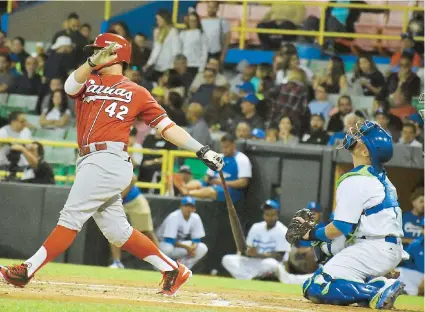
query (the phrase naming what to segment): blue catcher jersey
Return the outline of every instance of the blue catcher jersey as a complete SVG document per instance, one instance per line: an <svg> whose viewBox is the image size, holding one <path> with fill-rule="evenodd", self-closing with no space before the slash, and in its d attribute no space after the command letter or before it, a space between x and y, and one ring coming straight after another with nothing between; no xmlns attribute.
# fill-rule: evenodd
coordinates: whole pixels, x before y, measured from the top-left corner
<svg viewBox="0 0 425 312"><path fill-rule="evenodd" d="M420 236L422 237L415 239L412 243L407 246L406 252L410 254L410 259L404 262L402 266L410 269L418 271L424 273L424 236Z"/></svg>
<svg viewBox="0 0 425 312"><path fill-rule="evenodd" d="M407 238L412 238L414 239L419 237L422 235L422 231L423 227L422 227L424 216L416 216L411 212L405 212L402 217L403 223L403 227L404 237Z"/></svg>

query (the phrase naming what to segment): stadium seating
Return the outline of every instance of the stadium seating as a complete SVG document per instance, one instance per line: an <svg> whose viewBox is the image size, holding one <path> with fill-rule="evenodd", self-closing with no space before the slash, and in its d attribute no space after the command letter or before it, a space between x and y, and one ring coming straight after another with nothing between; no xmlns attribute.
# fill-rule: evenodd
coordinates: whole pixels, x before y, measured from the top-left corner
<svg viewBox="0 0 425 312"><path fill-rule="evenodd" d="M15 94L10 94L7 101L7 106L10 107L18 108L22 109L26 111L34 111L36 108L37 101L38 97L36 96L21 95Z"/></svg>

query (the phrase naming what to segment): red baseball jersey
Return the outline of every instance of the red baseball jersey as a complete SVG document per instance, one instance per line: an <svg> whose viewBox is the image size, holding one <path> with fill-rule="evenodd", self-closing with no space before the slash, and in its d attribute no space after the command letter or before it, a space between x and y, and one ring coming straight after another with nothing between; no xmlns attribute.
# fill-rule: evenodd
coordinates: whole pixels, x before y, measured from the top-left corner
<svg viewBox="0 0 425 312"><path fill-rule="evenodd" d="M80 147L93 143L107 141L128 143L130 129L136 118L140 115L145 123L153 128L163 119L167 116L165 111L156 101L146 89L134 83L127 78L121 75L105 75L91 74L80 92L72 97L76 99L76 107L77 131L78 143Z"/></svg>

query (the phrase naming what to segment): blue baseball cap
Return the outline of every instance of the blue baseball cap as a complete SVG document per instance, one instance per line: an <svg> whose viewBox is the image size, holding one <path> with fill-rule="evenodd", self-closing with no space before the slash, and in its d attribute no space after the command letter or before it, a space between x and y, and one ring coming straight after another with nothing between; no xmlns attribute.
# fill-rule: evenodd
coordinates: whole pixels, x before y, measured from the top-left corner
<svg viewBox="0 0 425 312"><path fill-rule="evenodd" d="M264 203L262 209L263 207L263 210L269 207L275 210L280 211L280 203L275 200L270 199L268 200Z"/></svg>
<svg viewBox="0 0 425 312"><path fill-rule="evenodd" d="M418 124L420 128L423 128L424 124L424 121L419 113L415 113L409 116L409 120L410 120Z"/></svg>
<svg viewBox="0 0 425 312"><path fill-rule="evenodd" d="M266 135L264 130L257 128L256 128L252 130L251 135L256 138L259 139L265 139Z"/></svg>
<svg viewBox="0 0 425 312"><path fill-rule="evenodd" d="M242 100L245 102L249 102L255 105L257 105L259 102L259 100L255 94L249 94Z"/></svg>
<svg viewBox="0 0 425 312"><path fill-rule="evenodd" d="M254 85L250 82L245 82L239 85L237 85L237 87L238 89L250 94L254 94L255 93L255 89Z"/></svg>
<svg viewBox="0 0 425 312"><path fill-rule="evenodd" d="M185 196L181 201L181 205L189 205L196 206L196 201L193 197L189 196Z"/></svg>
<svg viewBox="0 0 425 312"><path fill-rule="evenodd" d="M313 211L320 212L321 210L320 204L318 202L314 201L310 201L307 205L306 208Z"/></svg>

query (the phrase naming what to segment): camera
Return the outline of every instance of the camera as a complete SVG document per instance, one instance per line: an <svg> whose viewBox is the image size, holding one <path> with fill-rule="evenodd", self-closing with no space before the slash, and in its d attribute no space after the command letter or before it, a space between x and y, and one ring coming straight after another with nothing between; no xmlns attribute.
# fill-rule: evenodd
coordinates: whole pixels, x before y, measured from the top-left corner
<svg viewBox="0 0 425 312"><path fill-rule="evenodd" d="M8 154L6 155L7 159L10 163L8 168L7 170L9 171L9 175L10 176L6 177L5 181L17 181L17 172L19 171L19 167L18 164L20 160L21 153L20 151L10 150Z"/></svg>

